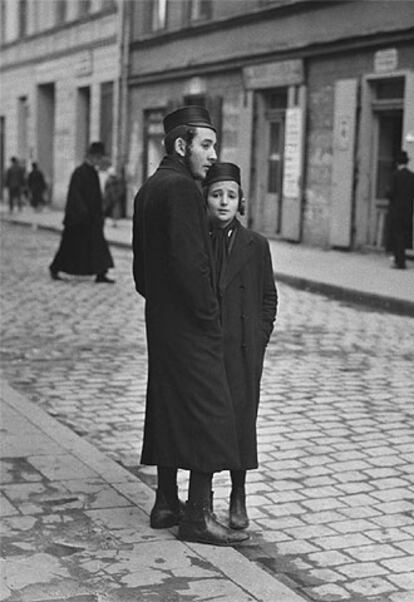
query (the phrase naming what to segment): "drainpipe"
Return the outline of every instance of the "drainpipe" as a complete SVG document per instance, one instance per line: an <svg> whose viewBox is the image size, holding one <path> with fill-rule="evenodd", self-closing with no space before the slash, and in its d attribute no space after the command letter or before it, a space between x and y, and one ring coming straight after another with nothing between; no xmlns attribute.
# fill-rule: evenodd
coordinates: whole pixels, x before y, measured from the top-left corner
<svg viewBox="0 0 414 602"><path fill-rule="evenodd" d="M115 121L115 154L114 161L117 173L125 180L125 169L127 158L127 129L128 85L129 51L131 24L131 19L132 15L131 10L132 3L128 0L118 0L118 76L116 84L115 105L116 118Z"/></svg>

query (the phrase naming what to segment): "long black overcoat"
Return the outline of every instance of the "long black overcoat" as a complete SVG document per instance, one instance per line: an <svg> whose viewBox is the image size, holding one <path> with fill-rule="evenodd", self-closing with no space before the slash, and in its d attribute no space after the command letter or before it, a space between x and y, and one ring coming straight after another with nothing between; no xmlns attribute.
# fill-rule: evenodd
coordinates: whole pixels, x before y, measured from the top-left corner
<svg viewBox="0 0 414 602"><path fill-rule="evenodd" d="M175 467L204 472L241 468L234 412L225 373L219 306L214 287L211 255L205 211L201 192L187 168L174 158L165 157L157 171L142 187L135 198L133 224L133 272L137 290L147 300L145 309L148 351L148 376L145 427L141 463Z"/></svg>
<svg viewBox="0 0 414 602"><path fill-rule="evenodd" d="M274 280L269 244L264 237L239 225L228 257L226 269L219 291L221 306L226 371L235 410L242 469L252 469L257 467L256 422L265 349L272 332L277 309L277 292Z"/></svg>
<svg viewBox="0 0 414 602"><path fill-rule="evenodd" d="M405 167L395 171L392 176L391 184L388 196L390 200L388 221L389 219L389 241L388 250L392 250L393 242L397 233L403 233L405 244L405 248L412 248L413 232L413 214L414 192L414 173Z"/></svg>
<svg viewBox="0 0 414 602"><path fill-rule="evenodd" d="M85 162L75 169L71 177L68 192L64 220L64 228L60 245L51 267L55 272L62 271L70 274L83 275L88 275L105 273L109 268L113 267L113 260L107 243L104 237L103 229L104 223L102 194L98 174L92 164Z"/></svg>

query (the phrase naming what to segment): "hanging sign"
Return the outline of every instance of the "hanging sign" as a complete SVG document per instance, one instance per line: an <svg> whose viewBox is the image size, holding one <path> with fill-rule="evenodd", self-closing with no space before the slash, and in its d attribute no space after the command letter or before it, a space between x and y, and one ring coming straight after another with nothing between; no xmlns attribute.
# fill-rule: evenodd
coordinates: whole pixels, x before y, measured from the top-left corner
<svg viewBox="0 0 414 602"><path fill-rule="evenodd" d="M302 129L303 113L302 109L298 107L286 109L285 144L284 153L283 188L283 197L296 198L300 196L300 189L302 162Z"/></svg>
<svg viewBox="0 0 414 602"><path fill-rule="evenodd" d="M391 49L380 50L375 53L374 58L374 73L388 73L396 70L398 66L398 52L396 48L389 48Z"/></svg>

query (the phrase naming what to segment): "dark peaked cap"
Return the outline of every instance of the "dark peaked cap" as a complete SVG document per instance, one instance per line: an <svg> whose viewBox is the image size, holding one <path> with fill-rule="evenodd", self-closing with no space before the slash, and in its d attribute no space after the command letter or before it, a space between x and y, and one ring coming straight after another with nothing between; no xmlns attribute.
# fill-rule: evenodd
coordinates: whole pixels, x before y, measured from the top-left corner
<svg viewBox="0 0 414 602"><path fill-rule="evenodd" d="M238 166L232 163L226 162L219 162L213 164L208 171L205 179L202 186L209 186L214 183L218 181L235 181L240 187L241 182L240 170Z"/></svg>
<svg viewBox="0 0 414 602"><path fill-rule="evenodd" d="M180 108L167 115L166 116L163 121L165 134L167 135L173 130L181 126L206 127L216 131L215 127L213 125L208 111L204 107L195 105L189 105Z"/></svg>

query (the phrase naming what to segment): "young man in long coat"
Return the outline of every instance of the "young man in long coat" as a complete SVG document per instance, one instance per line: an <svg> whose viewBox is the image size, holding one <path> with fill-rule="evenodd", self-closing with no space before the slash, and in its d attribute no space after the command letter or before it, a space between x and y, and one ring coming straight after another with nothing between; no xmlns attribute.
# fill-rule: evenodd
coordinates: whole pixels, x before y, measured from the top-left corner
<svg viewBox="0 0 414 602"><path fill-rule="evenodd" d="M216 266L217 280L217 294L220 304L223 333L225 366L236 418L236 426L241 459L240 469L230 471L232 487L230 497L230 526L235 529L245 529L248 525L245 485L246 470L257 468L258 464L257 452L256 423L264 355L272 331L277 309L277 295L268 240L261 235L245 228L236 218L237 212L244 214L239 166L232 163L216 163L210 169L204 182L204 190L210 222L210 233Z"/></svg>
<svg viewBox="0 0 414 602"><path fill-rule="evenodd" d="M105 155L104 145L100 142L93 142L89 147L85 161L75 169L71 177L68 192L64 220L64 226L60 246L49 268L52 279L56 280L61 279L58 272L63 272L75 275L96 275L95 282L100 283L113 283L114 281L107 277L107 271L114 266L113 260L103 231L104 222L102 193L97 170Z"/></svg>
<svg viewBox="0 0 414 602"><path fill-rule="evenodd" d="M158 484L156 499L150 518L152 528L162 528L179 524L179 537L184 540L217 545L232 545L249 537L219 524L210 509L211 480L214 472L241 467L234 412L225 373L219 310L213 279L213 270L203 198L196 180L203 180L209 167L216 159L216 134L207 111L203 107L187 106L170 113L164 120L166 155L155 173L142 186L135 198L133 224L133 274L137 290L146 300L145 310L149 361L145 426L141 463L157 466ZM183 512L178 498L176 480L178 468L190 470L188 501Z"/></svg>
<svg viewBox="0 0 414 602"><path fill-rule="evenodd" d="M414 179L414 173L408 169L407 165L409 161L408 153L402 150L397 157L397 169L393 172L389 193L389 201L390 199L389 212L390 247L394 255L394 262L393 267L400 269L406 269L406 256L405 249L412 248L413 230Z"/></svg>

